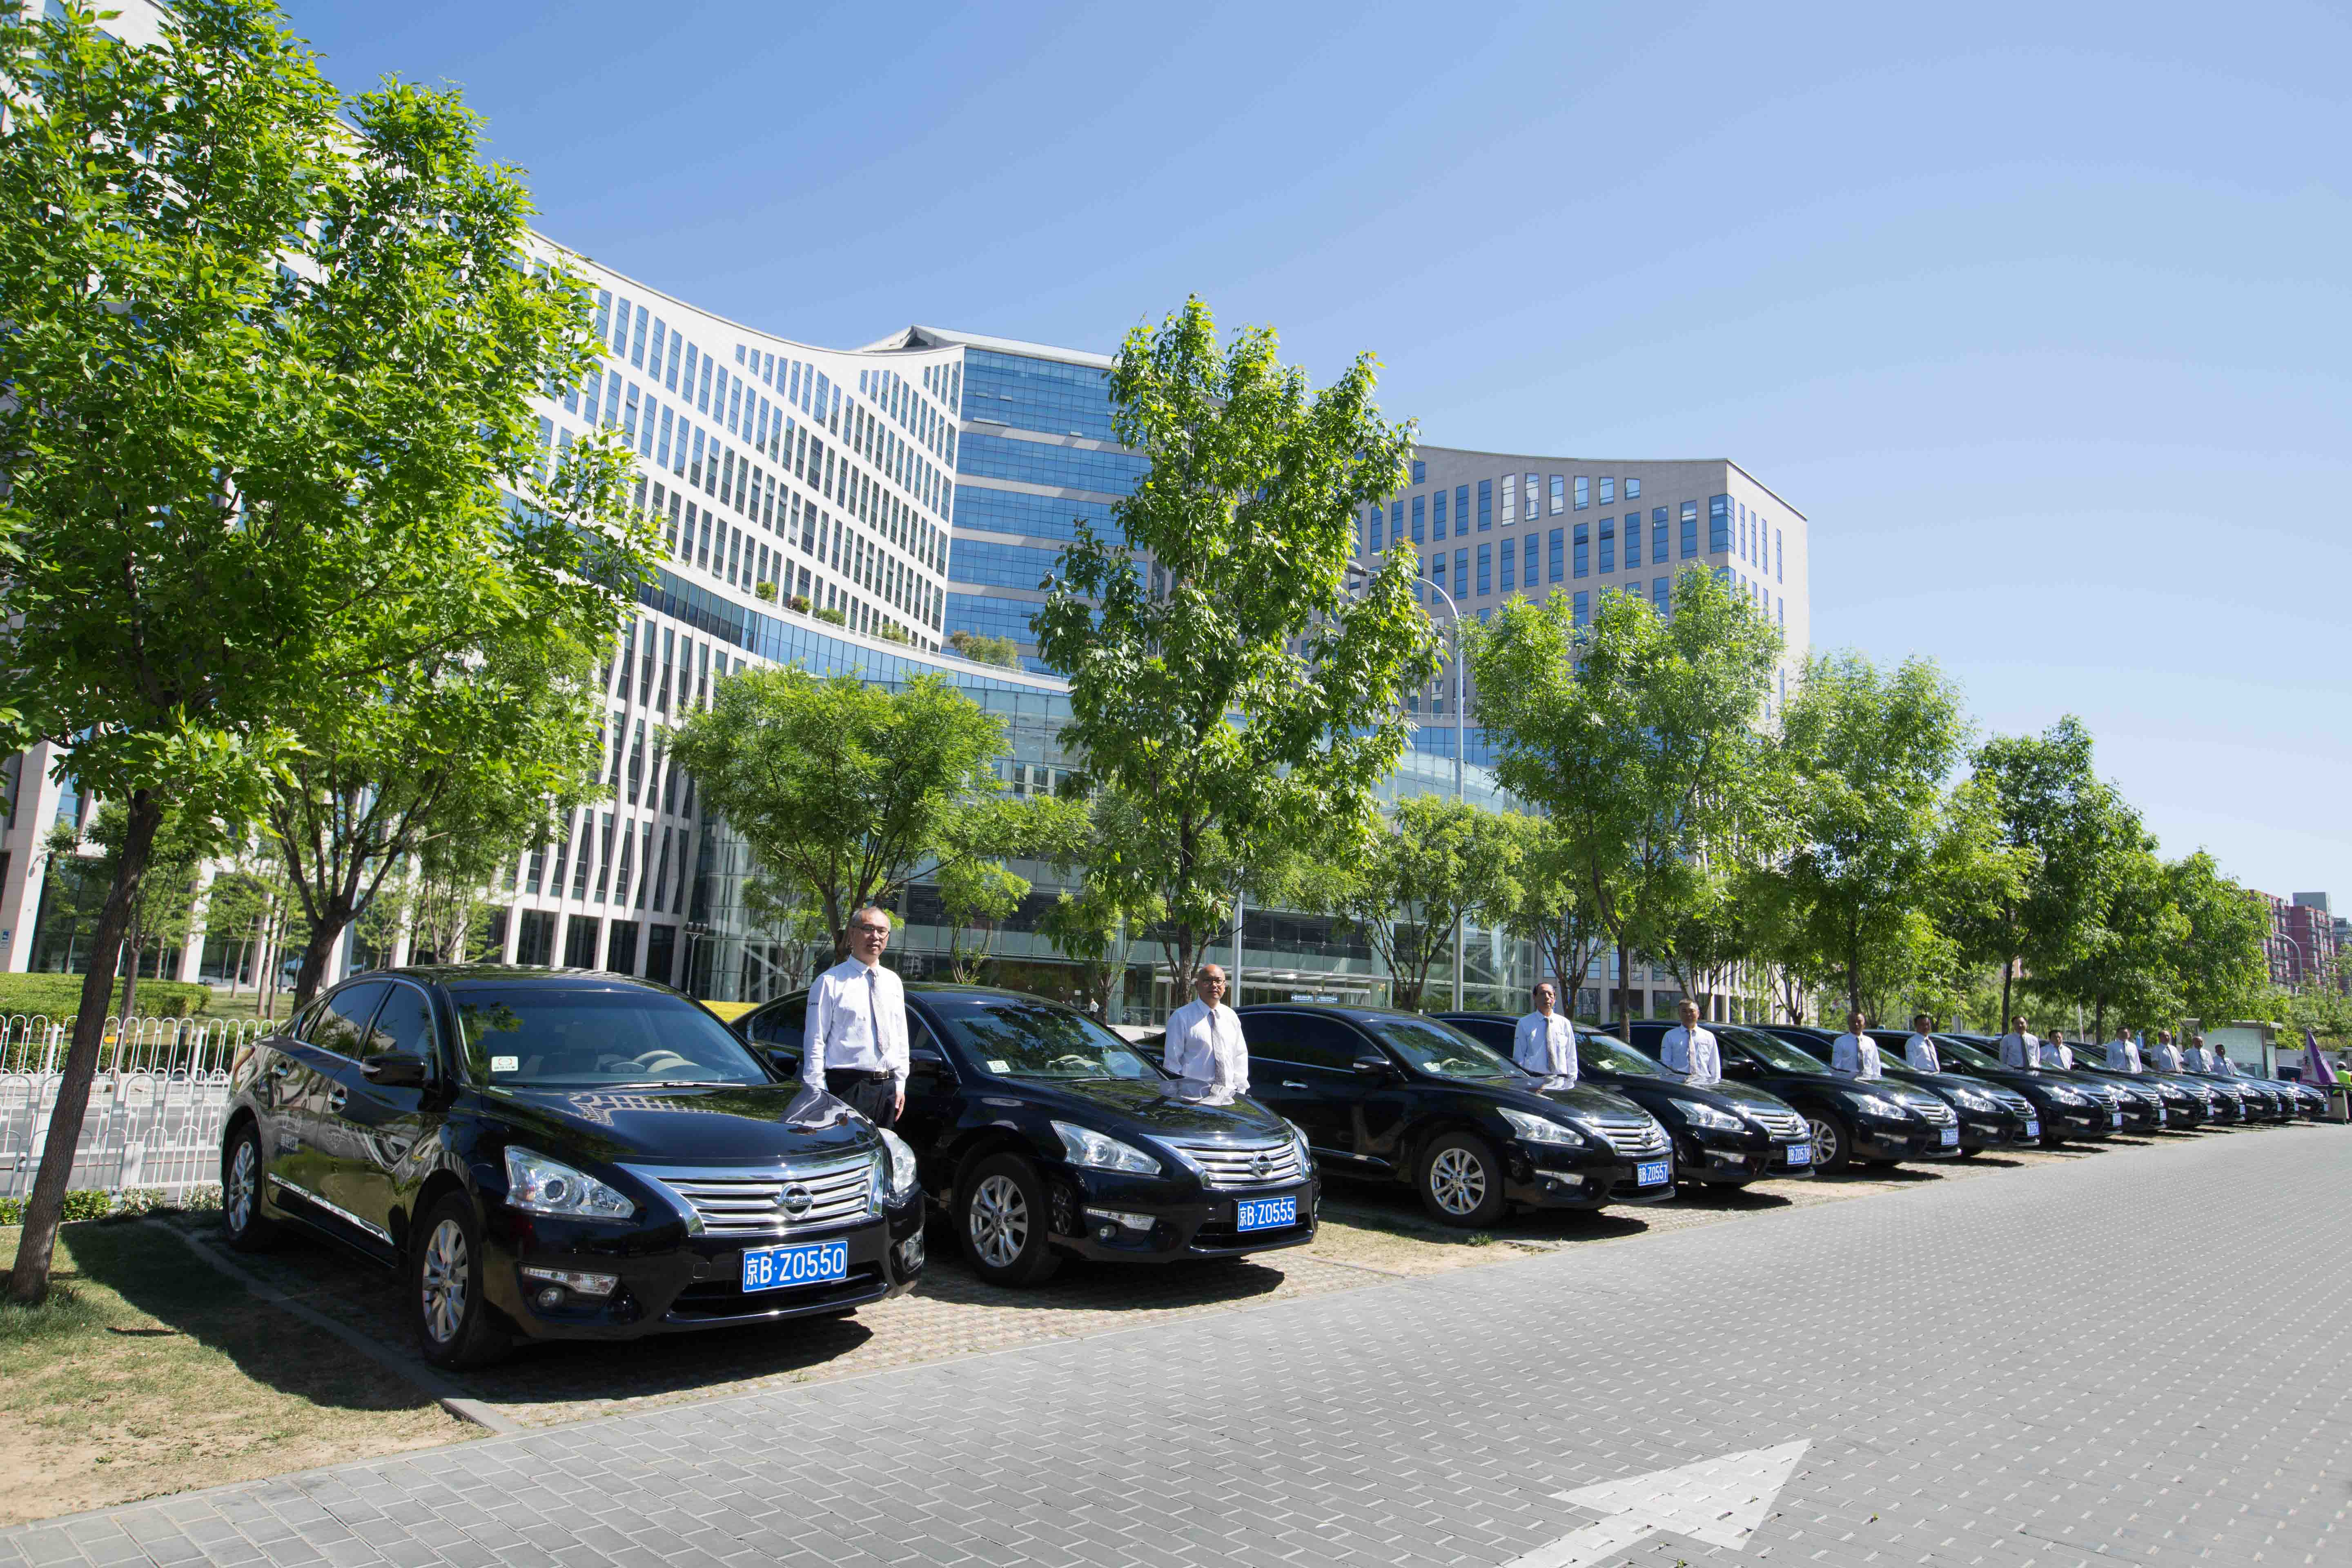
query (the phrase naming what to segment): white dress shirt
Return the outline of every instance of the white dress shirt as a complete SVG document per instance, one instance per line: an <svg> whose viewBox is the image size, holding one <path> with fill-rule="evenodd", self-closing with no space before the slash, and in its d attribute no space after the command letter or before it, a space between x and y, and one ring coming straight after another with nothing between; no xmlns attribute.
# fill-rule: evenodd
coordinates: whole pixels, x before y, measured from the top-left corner
<svg viewBox="0 0 2352 1568"><path fill-rule="evenodd" d="M2147 1059L2151 1070L2176 1073L2182 1069L2182 1060L2178 1047L2173 1043L2159 1040L2155 1046L2148 1047Z"/></svg>
<svg viewBox="0 0 2352 1568"><path fill-rule="evenodd" d="M888 1071L901 1089L908 1079L909 1058L902 981L895 972L850 958L820 974L810 988L803 1046L802 1081L822 1090L826 1070Z"/></svg>
<svg viewBox="0 0 2352 1568"><path fill-rule="evenodd" d="M1914 1033L1906 1039L1905 1047L1906 1064L1915 1070L1928 1073L1940 1073L1939 1054L1932 1038L1927 1036Z"/></svg>
<svg viewBox="0 0 2352 1568"><path fill-rule="evenodd" d="M1549 1016L1536 1011L1517 1021L1513 1056L1517 1065L1532 1073L1575 1081L1579 1072L1572 1025L1566 1016L1556 1012Z"/></svg>
<svg viewBox="0 0 2352 1568"><path fill-rule="evenodd" d="M2144 1070L2138 1047L2127 1036L2120 1036L2107 1044L2105 1066L2110 1069L2138 1073Z"/></svg>
<svg viewBox="0 0 2352 1568"><path fill-rule="evenodd" d="M1669 1070L1681 1074L1686 1083L1696 1086L1710 1085L1722 1081L1720 1049L1715 1037L1703 1027L1686 1028L1679 1025L1664 1033L1661 1047L1661 1061Z"/></svg>
<svg viewBox="0 0 2352 1568"><path fill-rule="evenodd" d="M2029 1032L2021 1033L2014 1032L2002 1036L2000 1045L2000 1061L2006 1066L2022 1070L2033 1068L2039 1065L2041 1040Z"/></svg>
<svg viewBox="0 0 2352 1568"><path fill-rule="evenodd" d="M1832 1069L1861 1079L1875 1079L1884 1077L1880 1050L1875 1041L1869 1037L1846 1033L1839 1036L1832 1044Z"/></svg>
<svg viewBox="0 0 2352 1568"><path fill-rule="evenodd" d="M1248 1052L1238 1017L1231 1007L1220 1003L1213 1008L1196 998L1172 1013L1166 1030L1163 1066L1181 1081L1177 1089L1187 1098L1223 1104L1249 1089Z"/></svg>
<svg viewBox="0 0 2352 1568"><path fill-rule="evenodd" d="M2231 1058L2225 1053L2211 1047L2208 1047L2208 1054L2211 1060L2211 1070L2218 1075L2228 1077L2239 1076L2238 1071Z"/></svg>
<svg viewBox="0 0 2352 1568"><path fill-rule="evenodd" d="M2062 1042L2053 1042L2044 1039L2040 1042L2040 1058L2042 1066L2063 1070L2072 1070L2074 1058L2070 1048Z"/></svg>

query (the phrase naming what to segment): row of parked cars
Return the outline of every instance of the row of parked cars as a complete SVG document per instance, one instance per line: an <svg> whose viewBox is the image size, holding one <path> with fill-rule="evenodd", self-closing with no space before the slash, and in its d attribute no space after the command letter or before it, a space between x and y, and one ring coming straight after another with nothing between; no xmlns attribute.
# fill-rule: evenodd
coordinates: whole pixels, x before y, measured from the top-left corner
<svg viewBox="0 0 2352 1568"><path fill-rule="evenodd" d="M1938 1036L1948 1071L1858 1081L1828 1069L1832 1036L1805 1028L1717 1026L1725 1081L1693 1087L1659 1065L1662 1024L1577 1033L1579 1080L1532 1077L1510 1061L1510 1017L1282 1004L1242 1008L1253 1091L1222 1106L1173 1096L1154 1039L1129 1039L1056 1003L985 987L906 985L911 1077L898 1129L884 1131L798 1079L806 999L789 995L725 1025L697 1003L647 982L583 972L468 966L352 976L236 1059L223 1145L224 1223L232 1246L258 1249L289 1225L328 1236L398 1271L423 1353L449 1368L493 1359L519 1339L625 1340L645 1334L846 1313L908 1289L926 1264L927 1237L948 1236L982 1279L1012 1286L1042 1281L1067 1258L1145 1262L1237 1257L1312 1240L1325 1174L1405 1184L1446 1225L1490 1226L1509 1210L1666 1203L1684 1184L1736 1184L1868 1163L1964 1158L1990 1148L2317 1114L2325 1097L2284 1081L2194 1075L2010 1070L1978 1037Z"/></svg>

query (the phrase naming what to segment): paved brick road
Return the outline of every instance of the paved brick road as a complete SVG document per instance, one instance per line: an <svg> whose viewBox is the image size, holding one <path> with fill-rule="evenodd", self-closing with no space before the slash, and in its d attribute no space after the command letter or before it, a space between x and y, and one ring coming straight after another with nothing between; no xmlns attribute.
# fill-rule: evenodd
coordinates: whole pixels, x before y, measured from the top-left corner
<svg viewBox="0 0 2352 1568"><path fill-rule="evenodd" d="M1810 1438L1812 1447L1744 1553L1656 1535L1611 1560L1643 1563L2341 1564L2352 1557L2352 1361L2294 1326L2339 1321L2352 1279L2351 1135L2316 1126L2113 1151L2042 1168L1807 1207L1107 1335L615 1417L147 1504L0 1534L0 1563L1107 1563L1502 1564L1594 1520L1557 1492L1738 1450Z"/></svg>

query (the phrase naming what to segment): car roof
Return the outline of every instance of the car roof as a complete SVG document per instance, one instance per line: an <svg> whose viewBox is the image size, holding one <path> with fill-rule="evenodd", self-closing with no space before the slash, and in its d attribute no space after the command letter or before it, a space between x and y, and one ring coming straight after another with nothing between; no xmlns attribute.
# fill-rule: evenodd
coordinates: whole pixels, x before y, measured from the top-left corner
<svg viewBox="0 0 2352 1568"><path fill-rule="evenodd" d="M1278 1002L1253 1004L1234 1010L1239 1015L1276 1011L1302 1012L1360 1020L1388 1018L1421 1019L1443 1016L1402 1009L1355 1005Z"/></svg>
<svg viewBox="0 0 2352 1568"><path fill-rule="evenodd" d="M345 977L348 981L381 977L401 977L443 984L483 981L528 986L578 988L583 981L617 987L635 988L675 993L672 988L656 981L593 969L478 963L414 965L362 971Z"/></svg>

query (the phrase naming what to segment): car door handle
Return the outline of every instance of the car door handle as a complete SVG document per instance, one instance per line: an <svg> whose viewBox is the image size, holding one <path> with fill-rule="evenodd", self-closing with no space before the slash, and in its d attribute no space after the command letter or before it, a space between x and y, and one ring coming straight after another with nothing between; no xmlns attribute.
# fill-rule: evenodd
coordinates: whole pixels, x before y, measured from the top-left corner
<svg viewBox="0 0 2352 1568"><path fill-rule="evenodd" d="M326 1101L327 1109L331 1112L340 1112L344 1107L348 1100L350 1091L348 1086L338 1083L330 1092Z"/></svg>
<svg viewBox="0 0 2352 1568"><path fill-rule="evenodd" d="M268 1077L282 1079L289 1076L297 1070L299 1065L290 1058L279 1058L268 1069Z"/></svg>
<svg viewBox="0 0 2352 1568"><path fill-rule="evenodd" d="M1306 1090L1309 1089L1309 1085L1304 1082L1294 1080L1284 1080L1280 1086L1286 1089Z"/></svg>

